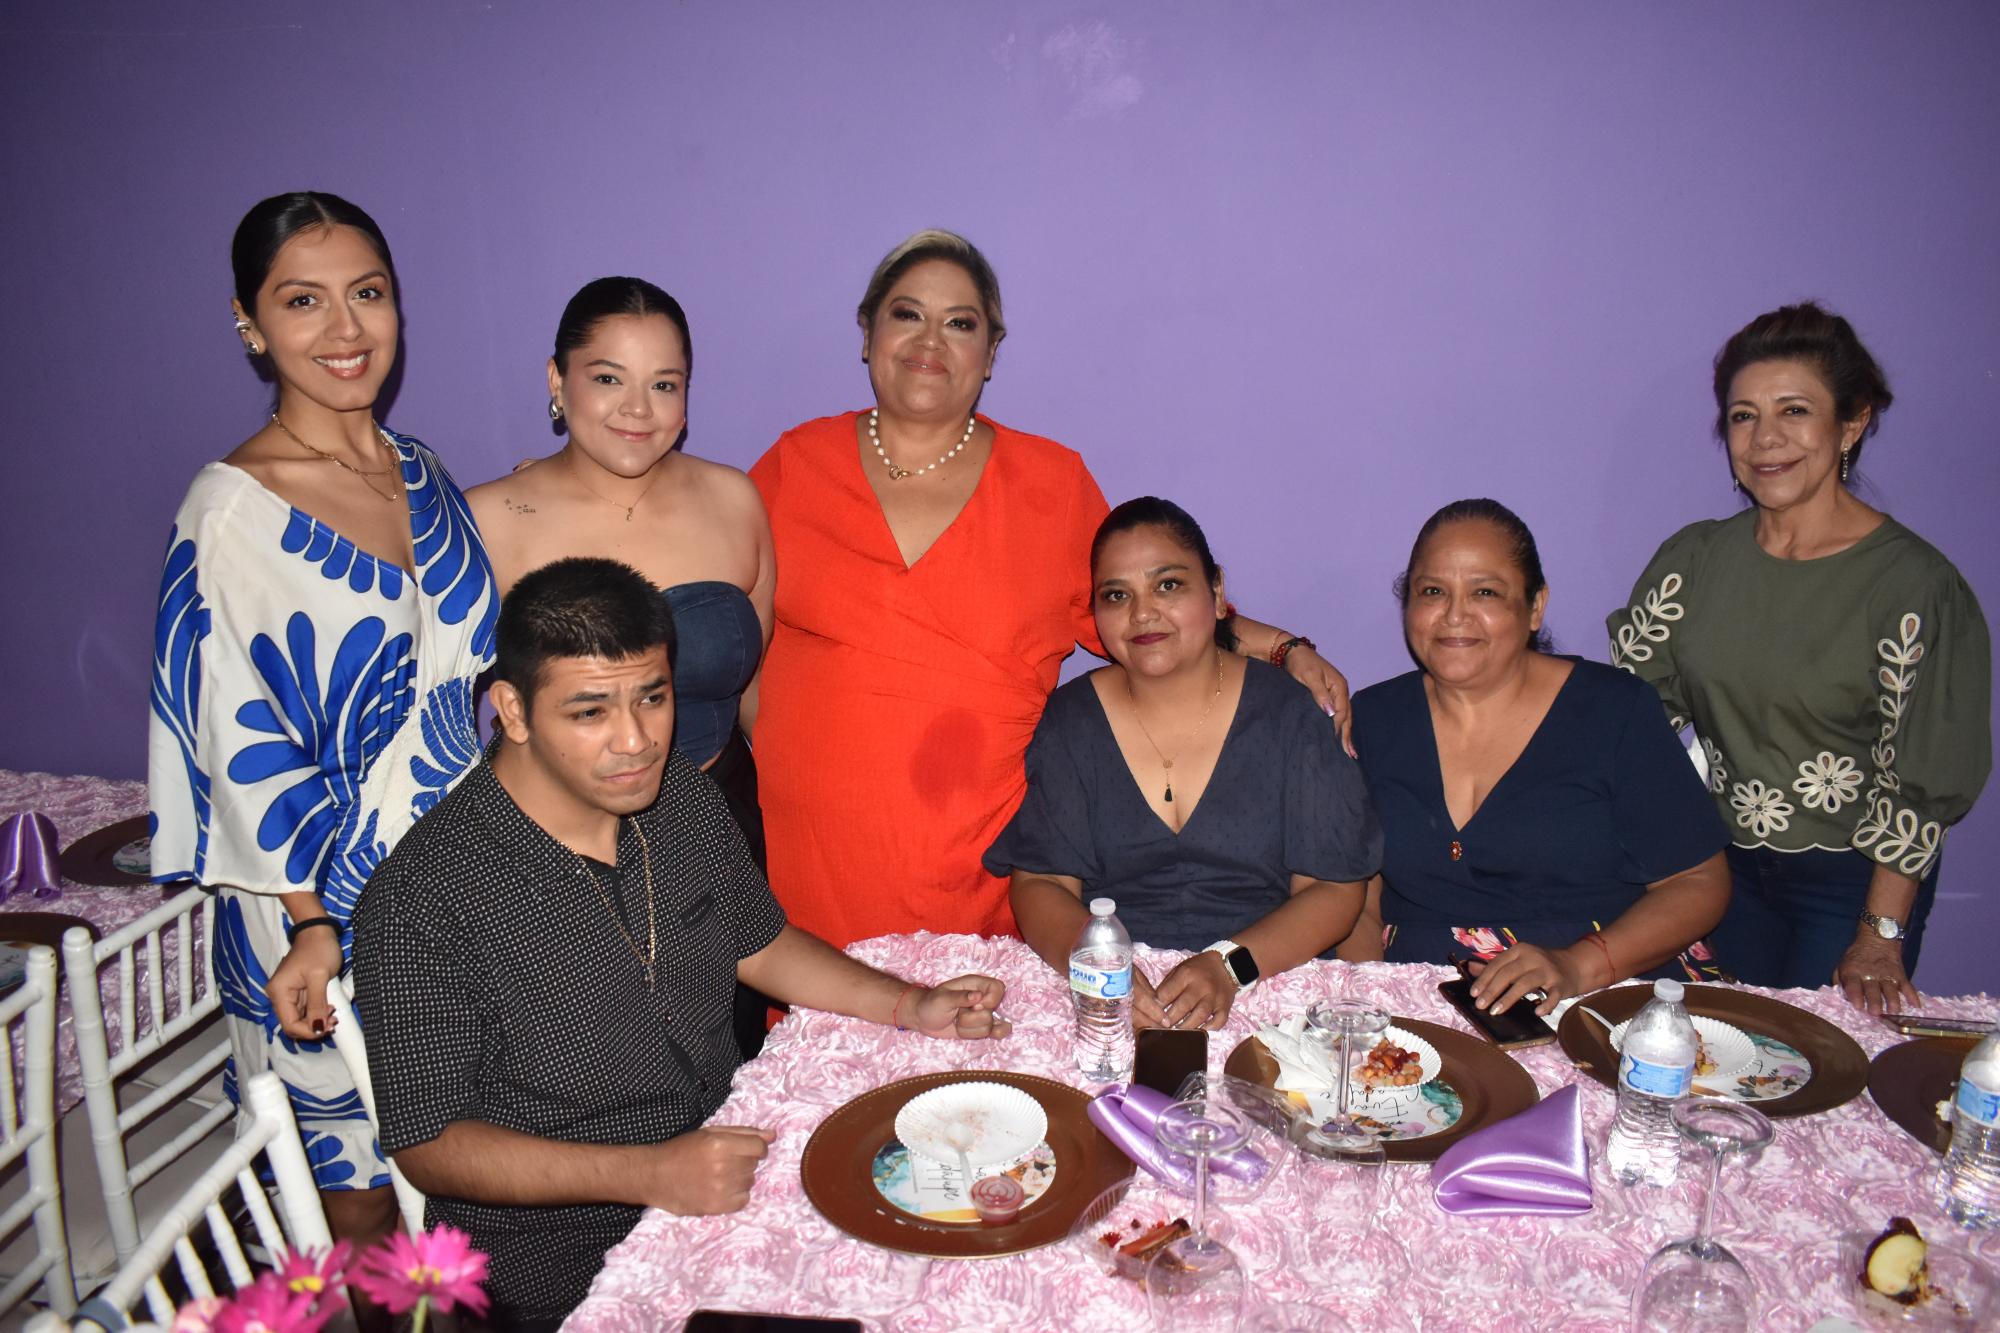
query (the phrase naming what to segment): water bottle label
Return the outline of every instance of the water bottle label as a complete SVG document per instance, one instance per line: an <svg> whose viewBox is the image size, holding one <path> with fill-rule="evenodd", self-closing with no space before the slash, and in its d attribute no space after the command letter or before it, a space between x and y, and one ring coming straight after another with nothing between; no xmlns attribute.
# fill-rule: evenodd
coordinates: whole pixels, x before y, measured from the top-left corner
<svg viewBox="0 0 2000 1333"><path fill-rule="evenodd" d="M1639 1092L1656 1097L1678 1098L1686 1095L1692 1083L1693 1065L1665 1065L1648 1062L1627 1054L1621 1057L1619 1072L1620 1083Z"/></svg>
<svg viewBox="0 0 2000 1333"><path fill-rule="evenodd" d="M2000 1092L1990 1092L1961 1076L1954 1106L1954 1119L1968 1119L1988 1128L2000 1127Z"/></svg>
<svg viewBox="0 0 2000 1333"><path fill-rule="evenodd" d="M1131 966L1115 969L1099 969L1073 962L1070 966L1070 983L1073 991L1089 997L1110 1000L1122 999L1132 993Z"/></svg>

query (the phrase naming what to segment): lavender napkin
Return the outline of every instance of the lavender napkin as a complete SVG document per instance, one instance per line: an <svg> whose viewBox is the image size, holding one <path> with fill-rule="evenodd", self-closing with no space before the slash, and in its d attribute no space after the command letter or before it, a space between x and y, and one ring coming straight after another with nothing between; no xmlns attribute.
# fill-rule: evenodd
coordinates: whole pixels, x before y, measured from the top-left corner
<svg viewBox="0 0 2000 1333"><path fill-rule="evenodd" d="M46 815L37 812L17 814L0 823L0 902L18 893L30 893L39 900L61 897L61 877L57 862L57 836L54 824Z"/></svg>
<svg viewBox="0 0 2000 1333"><path fill-rule="evenodd" d="M1565 1216L1587 1212L1592 1206L1588 1152L1583 1135L1579 1087L1573 1083L1509 1119L1473 1132L1444 1152L1432 1168L1433 1195L1440 1209L1458 1215L1511 1214Z"/></svg>
<svg viewBox="0 0 2000 1333"><path fill-rule="evenodd" d="M1171 1186L1183 1190L1193 1189L1195 1169L1193 1159L1161 1148L1154 1135L1160 1117L1173 1103L1173 1098L1141 1085L1108 1089L1094 1098L1087 1108L1089 1119L1122 1151L1139 1166ZM1248 1146L1210 1158L1210 1170L1253 1184L1268 1172L1271 1164L1260 1154Z"/></svg>

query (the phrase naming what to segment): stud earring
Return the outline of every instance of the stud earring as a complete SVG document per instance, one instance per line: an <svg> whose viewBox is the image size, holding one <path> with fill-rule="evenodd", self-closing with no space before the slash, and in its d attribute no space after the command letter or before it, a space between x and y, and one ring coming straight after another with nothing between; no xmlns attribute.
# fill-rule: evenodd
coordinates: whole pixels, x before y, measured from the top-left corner
<svg viewBox="0 0 2000 1333"><path fill-rule="evenodd" d="M1840 467L1839 471L1840 481L1845 485L1848 480L1851 466L1850 449L1842 449L1840 457Z"/></svg>
<svg viewBox="0 0 2000 1333"><path fill-rule="evenodd" d="M548 406L548 414L551 422L560 422L564 414L563 409L559 401L555 396L551 396Z"/></svg>
<svg viewBox="0 0 2000 1333"><path fill-rule="evenodd" d="M1741 493L1742 488L1740 478L1736 477L1732 471L1732 491Z"/></svg>

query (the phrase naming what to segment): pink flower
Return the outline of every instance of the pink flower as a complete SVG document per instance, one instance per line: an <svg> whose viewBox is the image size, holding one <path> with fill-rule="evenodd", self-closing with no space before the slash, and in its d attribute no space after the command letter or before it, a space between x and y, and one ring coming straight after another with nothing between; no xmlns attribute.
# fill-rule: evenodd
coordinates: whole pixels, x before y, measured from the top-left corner
<svg viewBox="0 0 2000 1333"><path fill-rule="evenodd" d="M1486 928L1470 928L1454 927L1451 932L1458 943L1472 950L1480 959L1490 959L1505 951L1506 946L1495 932Z"/></svg>
<svg viewBox="0 0 2000 1333"><path fill-rule="evenodd" d="M169 1333L213 1333L216 1318L228 1303L224 1297L209 1296L197 1299L180 1308L177 1312Z"/></svg>
<svg viewBox="0 0 2000 1333"><path fill-rule="evenodd" d="M217 1314L213 1326L214 1333L318 1333L342 1306L338 1301L325 1301L326 1309L314 1309L321 1302L317 1294L293 1293L279 1273L266 1272L251 1286L239 1290L231 1301Z"/></svg>
<svg viewBox="0 0 2000 1333"><path fill-rule="evenodd" d="M363 1256L353 1269L352 1280L368 1297L396 1315L433 1303L440 1312L450 1313L457 1304L463 1304L475 1315L484 1316L489 1301L481 1286L487 1275L487 1256L471 1247L469 1235L448 1226L441 1226L416 1239L399 1232Z"/></svg>
<svg viewBox="0 0 2000 1333"><path fill-rule="evenodd" d="M290 1294L317 1297L324 1293L337 1294L344 1288L351 1243L342 1240L322 1257L317 1258L311 1253L286 1253L277 1274Z"/></svg>

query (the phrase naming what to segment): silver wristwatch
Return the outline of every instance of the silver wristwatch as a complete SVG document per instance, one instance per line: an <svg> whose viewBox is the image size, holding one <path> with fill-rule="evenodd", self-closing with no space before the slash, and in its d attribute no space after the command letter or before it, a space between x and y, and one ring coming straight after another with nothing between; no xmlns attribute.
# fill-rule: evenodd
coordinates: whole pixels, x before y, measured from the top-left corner
<svg viewBox="0 0 2000 1333"><path fill-rule="evenodd" d="M1904 924L1891 917L1877 915L1863 910L1858 919L1864 924L1872 928L1879 937L1886 941L1894 941L1903 938L1906 932Z"/></svg>

